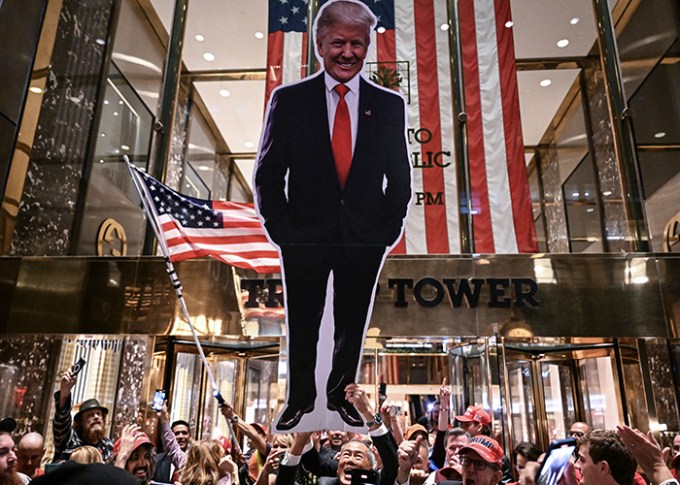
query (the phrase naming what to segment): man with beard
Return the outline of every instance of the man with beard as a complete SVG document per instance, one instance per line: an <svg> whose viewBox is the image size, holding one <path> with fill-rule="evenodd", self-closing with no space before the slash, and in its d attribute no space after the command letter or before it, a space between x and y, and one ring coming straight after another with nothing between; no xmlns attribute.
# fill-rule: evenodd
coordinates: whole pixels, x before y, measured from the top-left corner
<svg viewBox="0 0 680 485"><path fill-rule="evenodd" d="M16 421L12 418L5 418L0 423L0 485L21 485L29 482L30 480L26 475L20 474L16 471L17 465L17 458L15 450L15 443L10 433L16 428Z"/></svg>
<svg viewBox="0 0 680 485"><path fill-rule="evenodd" d="M137 424L130 424L124 427L120 437L116 442L113 449L114 457L114 465L125 470L136 478L140 485L145 485L150 484L153 476L155 467L154 454L155 447L149 438L141 429Z"/></svg>
<svg viewBox="0 0 680 485"><path fill-rule="evenodd" d="M45 452L44 439L40 433L34 432L30 432L23 436L19 441L17 447L17 459L18 461L17 470L26 475L32 479L45 473L40 467Z"/></svg>
<svg viewBox="0 0 680 485"><path fill-rule="evenodd" d="M113 442L106 436L106 417L109 411L106 407L101 406L97 399L89 399L83 402L78 412L72 420L71 415L72 406L71 397L71 391L77 382L77 377L68 369L60 381L60 389L55 394L55 415L53 421L53 430L55 451L54 458L55 462L67 460L75 449L81 446L88 445L96 447L100 452L105 463L111 457L113 449Z"/></svg>

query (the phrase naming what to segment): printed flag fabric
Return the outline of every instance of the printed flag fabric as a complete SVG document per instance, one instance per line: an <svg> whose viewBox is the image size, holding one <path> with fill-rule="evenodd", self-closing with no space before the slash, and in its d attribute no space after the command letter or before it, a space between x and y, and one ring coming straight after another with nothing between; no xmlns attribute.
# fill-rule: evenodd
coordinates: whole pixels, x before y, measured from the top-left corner
<svg viewBox="0 0 680 485"><path fill-rule="evenodd" d="M301 79L305 75L307 60L307 26L308 6L306 0L269 0L268 31L267 64L265 102L266 107L272 90L280 85Z"/></svg>
<svg viewBox="0 0 680 485"><path fill-rule="evenodd" d="M475 251L479 253L521 253L538 251L523 147L511 17L510 0L460 0L459 5L459 17L463 58L464 84L468 118L467 122L474 226Z"/></svg>
<svg viewBox="0 0 680 485"><path fill-rule="evenodd" d="M209 256L236 267L255 270L259 273L280 273L278 252L267 240L259 219L252 204L204 200L193 198L176 192L149 175L134 168L134 172L142 183L165 239L169 252L171 261L175 262L189 259Z"/></svg>

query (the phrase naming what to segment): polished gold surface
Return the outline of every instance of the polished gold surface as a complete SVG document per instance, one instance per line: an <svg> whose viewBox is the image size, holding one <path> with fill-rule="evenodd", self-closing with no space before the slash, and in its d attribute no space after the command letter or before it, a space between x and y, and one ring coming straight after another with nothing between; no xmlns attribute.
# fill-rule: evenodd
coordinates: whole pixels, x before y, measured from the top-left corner
<svg viewBox="0 0 680 485"><path fill-rule="evenodd" d="M499 336L519 338L544 337L666 337L677 335L677 323L680 318L680 257L671 254L573 255L508 255L388 258L379 280L380 288L368 334L380 347L385 337L436 337ZM177 299L166 274L164 261L157 257L110 257L14 258L0 258L0 331L7 333L89 333L167 335L190 335L190 330L181 317ZM196 260L176 263L188 308L199 336L208 339L229 336L244 339L281 336L284 327L277 296L267 290L282 291L276 281L211 260ZM249 312L241 293L249 281L263 279L254 301L264 312ZM470 291L470 297L455 299L463 286ZM243 315L259 315L247 321Z"/></svg>

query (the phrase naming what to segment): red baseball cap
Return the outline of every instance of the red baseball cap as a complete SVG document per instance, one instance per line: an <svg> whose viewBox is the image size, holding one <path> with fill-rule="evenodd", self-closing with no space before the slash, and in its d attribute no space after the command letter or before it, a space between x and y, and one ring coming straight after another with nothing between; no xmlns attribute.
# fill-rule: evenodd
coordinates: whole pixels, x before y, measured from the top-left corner
<svg viewBox="0 0 680 485"><path fill-rule="evenodd" d="M455 416L456 419L461 422L475 422L483 424L485 426L491 426L491 419L489 414L480 406L469 406L466 410L464 414L460 416Z"/></svg>
<svg viewBox="0 0 680 485"><path fill-rule="evenodd" d="M502 467L504 455L504 451L498 442L492 438L485 436L476 436L471 438L467 445L466 445L459 450L459 454L463 454L467 451L475 451L482 459L488 463L497 465L498 467Z"/></svg>
<svg viewBox="0 0 680 485"><path fill-rule="evenodd" d="M131 451L132 453L139 447L143 445L150 445L151 449L156 447L146 434L141 432L136 435L133 447ZM120 446L121 440L119 437L115 442L113 451L115 455L118 453Z"/></svg>

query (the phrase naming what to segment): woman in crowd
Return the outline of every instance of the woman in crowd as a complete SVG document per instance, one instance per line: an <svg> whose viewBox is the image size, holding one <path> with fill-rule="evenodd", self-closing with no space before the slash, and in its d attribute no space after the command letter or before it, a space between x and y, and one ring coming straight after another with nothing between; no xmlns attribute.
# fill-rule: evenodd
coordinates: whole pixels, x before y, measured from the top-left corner
<svg viewBox="0 0 680 485"><path fill-rule="evenodd" d="M230 456L225 456L223 447L218 442L205 440L196 443L188 450L180 478L181 485L238 485L237 465L233 461Z"/></svg>

